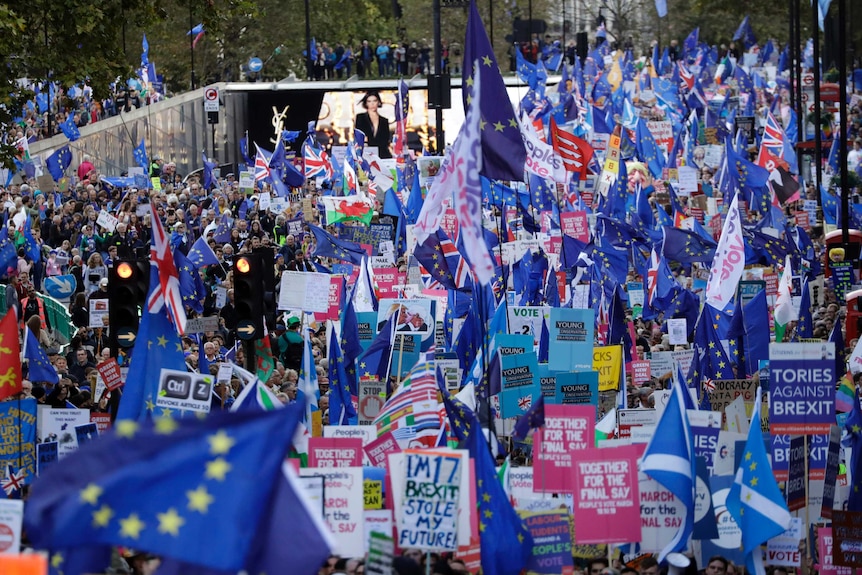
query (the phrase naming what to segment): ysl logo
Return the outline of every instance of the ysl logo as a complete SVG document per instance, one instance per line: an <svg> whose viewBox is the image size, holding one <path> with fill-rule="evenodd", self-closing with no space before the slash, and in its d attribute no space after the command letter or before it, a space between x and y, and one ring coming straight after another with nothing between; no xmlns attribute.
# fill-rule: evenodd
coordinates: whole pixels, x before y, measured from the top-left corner
<svg viewBox="0 0 862 575"><path fill-rule="evenodd" d="M273 114L272 121L272 125L274 129L274 137L270 139L270 142L277 145L284 129L284 124L287 113L289 109L289 105L284 107L283 111L279 112L276 106L272 107Z"/></svg>

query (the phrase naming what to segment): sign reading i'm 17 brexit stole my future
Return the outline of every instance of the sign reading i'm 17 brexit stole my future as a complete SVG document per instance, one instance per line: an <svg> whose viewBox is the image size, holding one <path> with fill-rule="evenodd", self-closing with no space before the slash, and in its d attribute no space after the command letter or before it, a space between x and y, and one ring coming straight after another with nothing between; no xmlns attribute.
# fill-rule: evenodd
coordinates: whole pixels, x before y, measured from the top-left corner
<svg viewBox="0 0 862 575"><path fill-rule="evenodd" d="M770 361L770 395L769 410L770 432L774 434L794 434L803 435L828 434L831 426L835 421L835 407L834 398L836 381L835 364L834 359L782 359Z"/></svg>
<svg viewBox="0 0 862 575"><path fill-rule="evenodd" d="M549 340L549 369L560 371L580 371L591 370L593 365L594 326L594 310L590 309L556 308L551 308L550 313Z"/></svg>

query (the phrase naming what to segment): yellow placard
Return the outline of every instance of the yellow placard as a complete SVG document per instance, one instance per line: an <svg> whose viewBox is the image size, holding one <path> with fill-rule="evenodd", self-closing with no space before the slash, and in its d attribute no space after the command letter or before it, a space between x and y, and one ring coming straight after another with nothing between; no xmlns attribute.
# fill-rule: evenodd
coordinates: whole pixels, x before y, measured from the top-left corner
<svg viewBox="0 0 862 575"><path fill-rule="evenodd" d="M621 375L622 359L622 346L618 345L593 348L593 370L597 371L599 375L598 389L600 392L605 391L614 391L619 389L619 384Z"/></svg>
<svg viewBox="0 0 862 575"><path fill-rule="evenodd" d="M382 482L378 480L364 480L363 486L364 502L364 509L370 510L383 509Z"/></svg>

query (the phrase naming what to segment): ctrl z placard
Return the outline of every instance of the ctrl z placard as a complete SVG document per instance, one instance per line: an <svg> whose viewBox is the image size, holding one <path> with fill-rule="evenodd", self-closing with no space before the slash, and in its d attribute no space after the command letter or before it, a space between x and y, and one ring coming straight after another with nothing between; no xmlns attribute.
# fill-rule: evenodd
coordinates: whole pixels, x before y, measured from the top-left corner
<svg viewBox="0 0 862 575"><path fill-rule="evenodd" d="M158 407L186 411L202 412L206 413L210 411L212 393L213 377L176 370L162 369L160 376L159 389L155 404Z"/></svg>

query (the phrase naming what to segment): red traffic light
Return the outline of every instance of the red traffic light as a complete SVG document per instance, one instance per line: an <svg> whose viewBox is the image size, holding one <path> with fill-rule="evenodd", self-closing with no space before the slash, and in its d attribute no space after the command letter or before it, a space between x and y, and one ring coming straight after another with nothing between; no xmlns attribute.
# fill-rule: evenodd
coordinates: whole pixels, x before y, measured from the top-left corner
<svg viewBox="0 0 862 575"><path fill-rule="evenodd" d="M235 261L235 267L237 271L243 274L248 274L251 268L251 265L248 259L244 257L242 257Z"/></svg>

